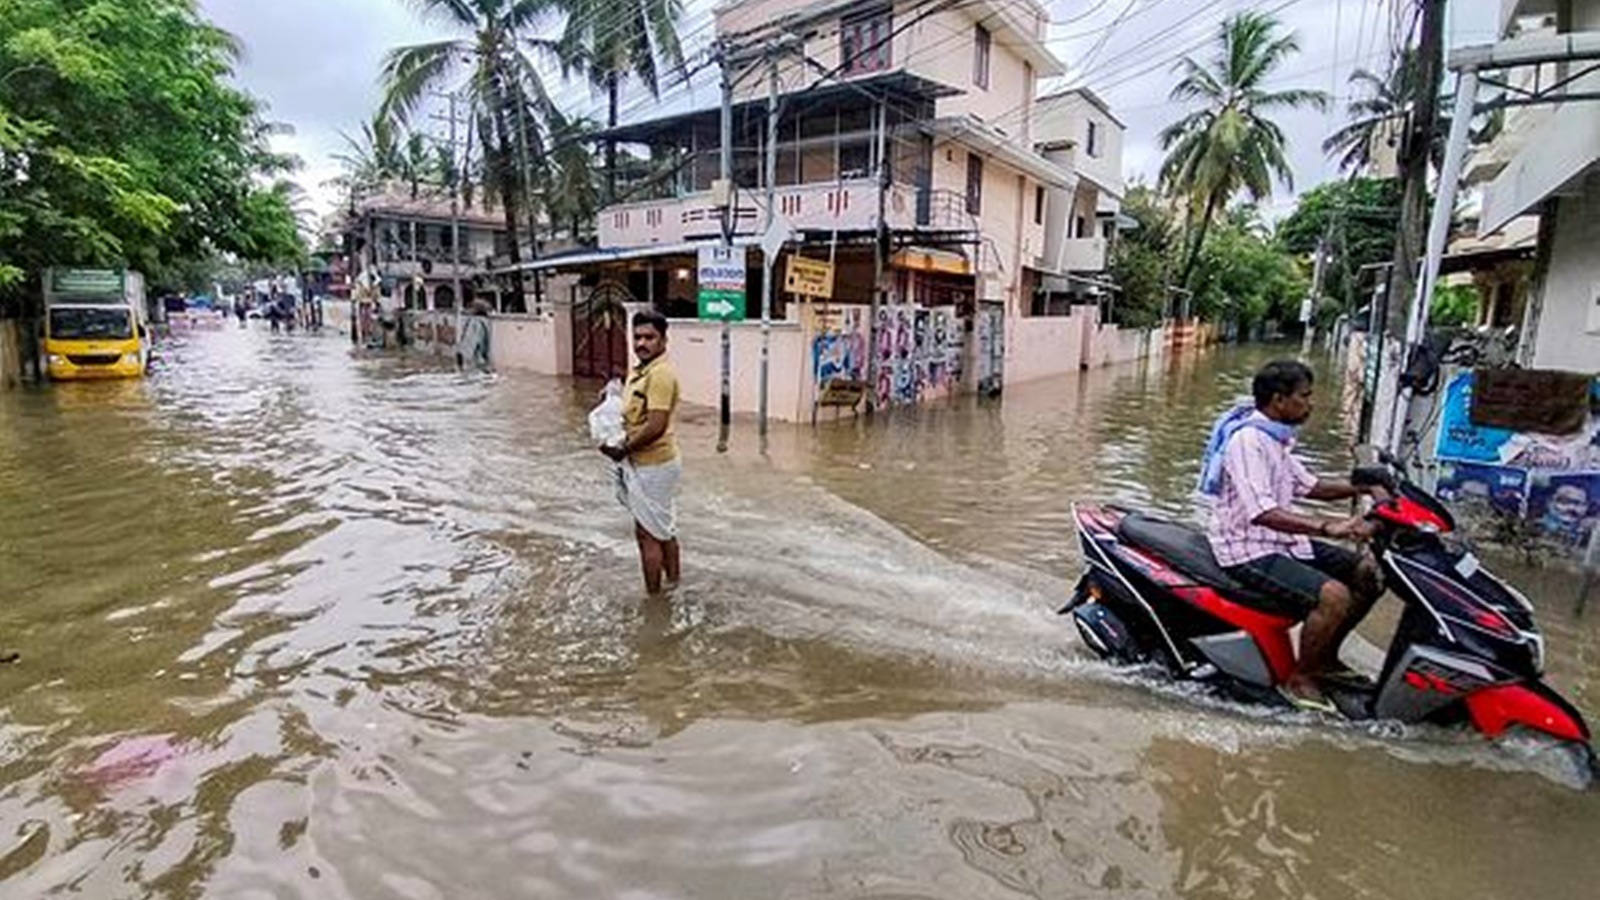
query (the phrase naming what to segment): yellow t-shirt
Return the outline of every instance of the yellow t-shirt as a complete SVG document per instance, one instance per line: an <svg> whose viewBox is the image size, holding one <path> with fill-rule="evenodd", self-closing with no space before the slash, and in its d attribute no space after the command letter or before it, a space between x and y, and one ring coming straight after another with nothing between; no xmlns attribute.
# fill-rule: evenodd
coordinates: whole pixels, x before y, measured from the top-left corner
<svg viewBox="0 0 1600 900"><path fill-rule="evenodd" d="M674 419L680 396L679 380L664 355L635 371L628 381L623 416L625 428L632 446L632 438L643 429L650 411L665 410L669 416L666 431L656 440L644 447L634 447L631 456L636 465L650 466L667 463L676 459L679 453L675 436Z"/></svg>

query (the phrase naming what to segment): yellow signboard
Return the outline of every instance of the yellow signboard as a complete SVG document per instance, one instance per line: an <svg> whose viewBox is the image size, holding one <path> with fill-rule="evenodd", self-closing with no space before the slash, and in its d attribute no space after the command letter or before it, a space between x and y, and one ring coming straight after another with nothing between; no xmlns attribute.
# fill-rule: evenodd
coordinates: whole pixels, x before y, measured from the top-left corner
<svg viewBox="0 0 1600 900"><path fill-rule="evenodd" d="M832 297L834 278L832 263L809 259L792 254L787 261L785 280L785 291L816 299L827 299Z"/></svg>

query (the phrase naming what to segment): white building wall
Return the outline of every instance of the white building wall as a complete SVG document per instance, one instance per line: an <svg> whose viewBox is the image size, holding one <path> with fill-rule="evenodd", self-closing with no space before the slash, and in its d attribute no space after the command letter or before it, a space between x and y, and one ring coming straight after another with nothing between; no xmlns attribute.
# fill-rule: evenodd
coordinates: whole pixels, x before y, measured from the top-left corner
<svg viewBox="0 0 1600 900"><path fill-rule="evenodd" d="M1537 367L1600 373L1600 253L1595 252L1600 248L1600 174L1590 174L1581 193L1560 198L1548 271L1540 289L1534 326L1532 364Z"/></svg>
<svg viewBox="0 0 1600 900"><path fill-rule="evenodd" d="M1119 200L1125 189L1122 164L1125 137L1123 127L1082 94L1073 92L1044 98L1038 102L1035 118L1034 139L1036 143L1051 144L1069 141L1073 144L1066 161L1075 172L1103 186ZM1096 154L1089 154L1089 131L1092 123L1096 132Z"/></svg>

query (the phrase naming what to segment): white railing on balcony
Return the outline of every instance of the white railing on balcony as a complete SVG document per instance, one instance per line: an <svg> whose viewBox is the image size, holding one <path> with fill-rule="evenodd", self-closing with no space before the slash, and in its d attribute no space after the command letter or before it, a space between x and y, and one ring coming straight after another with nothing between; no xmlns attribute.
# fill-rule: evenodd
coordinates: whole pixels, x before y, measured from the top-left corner
<svg viewBox="0 0 1600 900"><path fill-rule="evenodd" d="M683 198L619 204L600 211L599 238L601 248L614 249L677 244L721 235L721 217L708 192ZM784 186L776 191L777 217L796 230L821 231L857 231L875 228L878 212L877 186L871 179ZM896 230L923 229L977 231L976 219L966 212L964 198L942 191L922 192L911 185L891 185L883 201L887 227ZM738 195L735 234L748 236L758 234L766 221L765 194L758 190L743 190Z"/></svg>

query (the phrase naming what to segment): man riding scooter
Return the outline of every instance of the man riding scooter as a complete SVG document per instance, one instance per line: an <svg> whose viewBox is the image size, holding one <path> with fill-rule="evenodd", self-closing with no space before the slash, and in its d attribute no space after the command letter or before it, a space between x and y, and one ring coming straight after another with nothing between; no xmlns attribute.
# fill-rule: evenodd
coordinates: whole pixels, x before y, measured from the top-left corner
<svg viewBox="0 0 1600 900"><path fill-rule="evenodd" d="M1318 478L1293 454L1295 429L1309 418L1313 408L1313 373L1308 366L1292 359L1266 364L1252 379L1253 406L1242 406L1222 416L1214 427L1202 465L1201 492L1215 498L1207 532L1216 561L1240 583L1294 602L1304 616L1297 667L1280 689L1284 697L1299 708L1331 713L1337 711L1322 690L1322 680L1351 676L1338 662L1338 649L1383 593L1379 567L1371 555L1311 537L1362 541L1372 536L1374 525L1361 518L1324 518L1293 511L1296 499L1345 500L1371 493L1381 494L1382 488L1353 486L1348 480Z"/></svg>

